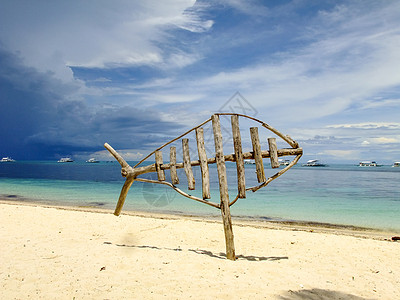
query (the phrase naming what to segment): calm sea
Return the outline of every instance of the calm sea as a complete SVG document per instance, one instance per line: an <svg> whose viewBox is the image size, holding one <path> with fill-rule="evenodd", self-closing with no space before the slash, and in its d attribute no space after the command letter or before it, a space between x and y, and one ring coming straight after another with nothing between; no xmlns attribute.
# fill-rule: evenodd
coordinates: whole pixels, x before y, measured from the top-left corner
<svg viewBox="0 0 400 300"><path fill-rule="evenodd" d="M381 229L400 230L400 169L389 166L373 167L360 167L353 165L333 165L319 168L296 166L264 188L256 192L247 192L247 198L238 200L231 208L232 216L237 216L276 220L307 221L360 226ZM49 204L77 206L89 206L114 209L124 180L120 174L120 165L116 162L104 162L93 164L82 162L62 163L43 161L18 161L13 163L0 163L0 198L23 201L32 201ZM134 182L125 203L124 210L128 210L201 215L219 215L219 211L212 207L183 197L167 186L147 183ZM236 167L234 163L227 163L228 180L231 201L236 197ZM211 178L212 200L219 202L218 182L215 165L210 165ZM246 186L256 185L255 165L246 165ZM199 178L200 172L198 168L194 168L196 180L196 191L189 191L194 195L201 196L201 182ZM177 170L181 181L180 188L185 191L187 182L183 170ZM266 167L267 176L271 176L276 171ZM155 174L146 174L147 178L156 179Z"/></svg>

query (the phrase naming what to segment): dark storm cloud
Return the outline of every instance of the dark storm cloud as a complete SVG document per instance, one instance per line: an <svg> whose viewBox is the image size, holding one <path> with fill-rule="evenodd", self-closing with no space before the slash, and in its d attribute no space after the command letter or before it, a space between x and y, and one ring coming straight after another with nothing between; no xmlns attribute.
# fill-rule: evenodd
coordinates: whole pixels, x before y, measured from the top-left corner
<svg viewBox="0 0 400 300"><path fill-rule="evenodd" d="M120 148L128 148L139 147L143 150L154 141L154 133L167 134L172 130L177 129L177 125L173 123L160 121L159 114L155 111L150 109L146 111L129 106L121 107L114 105L104 105L100 107L89 107L83 100L71 100L79 88L78 84L67 84L55 79L52 73L39 72L33 68L26 67L19 56L0 48L0 145L0 156L12 156L16 159L52 159L60 156L100 150L105 141L116 142Z"/></svg>
<svg viewBox="0 0 400 300"><path fill-rule="evenodd" d="M24 67L18 55L10 53L0 47L0 102L1 106L0 113L0 124L1 128L0 135L0 153L3 155L12 155L24 158L28 158L30 149L27 143L28 138L52 123L53 119L51 112L55 109L59 101L61 100L59 92L56 88L58 86L62 89L62 85L49 74L38 73L35 69Z"/></svg>

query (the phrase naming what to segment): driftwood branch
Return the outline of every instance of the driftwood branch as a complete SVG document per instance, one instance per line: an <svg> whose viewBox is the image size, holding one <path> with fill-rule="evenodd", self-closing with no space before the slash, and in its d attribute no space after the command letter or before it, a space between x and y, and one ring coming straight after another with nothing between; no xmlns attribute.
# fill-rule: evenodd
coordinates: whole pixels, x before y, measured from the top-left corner
<svg viewBox="0 0 400 300"><path fill-rule="evenodd" d="M187 177L188 185L188 189L190 190L194 190L195 188L195 180L192 169L192 166L190 162L190 158L189 141L187 138L183 138L185 139L182 139L183 159L183 164L185 172Z"/></svg>
<svg viewBox="0 0 400 300"><path fill-rule="evenodd" d="M163 170L159 167L163 164L162 151L156 151L155 154L155 164L157 172L159 182L160 181L164 181L165 179L165 174L164 170Z"/></svg>
<svg viewBox="0 0 400 300"><path fill-rule="evenodd" d="M216 157L219 182L221 212L224 228L225 237L226 245L226 255L228 259L232 260L236 259L235 253L234 240L230 210L227 178L225 161L223 153L223 143L221 131L220 124L219 116L213 114L212 119L212 124L214 136L215 151Z"/></svg>
<svg viewBox="0 0 400 300"><path fill-rule="evenodd" d="M204 139L204 135L203 128L197 128L196 131L196 138L197 142L198 154L200 165L202 177L202 193L203 199L209 199L210 197L210 189L209 170L207 160L207 156L205 148Z"/></svg>
<svg viewBox="0 0 400 300"><path fill-rule="evenodd" d="M132 177L128 177L125 182L122 188L117 204L116 208L114 212L114 215L119 216L123 206L128 192L134 181L134 178Z"/></svg>
<svg viewBox="0 0 400 300"><path fill-rule="evenodd" d="M270 156L271 167L274 168L279 168L280 165L278 159L277 149L276 138L268 138L268 140Z"/></svg>
<svg viewBox="0 0 400 300"><path fill-rule="evenodd" d="M253 149L255 163L256 165L256 170L257 178L258 182L264 182L266 177L265 178L265 174L262 156L261 149L258 132L258 127L251 127L250 130L251 137Z"/></svg>
<svg viewBox="0 0 400 300"><path fill-rule="evenodd" d="M235 157L236 164L237 170L238 194L238 198L246 198L245 175L244 161L242 149L241 135L240 132L238 116L234 114L231 118L232 133L234 145Z"/></svg>
<svg viewBox="0 0 400 300"><path fill-rule="evenodd" d="M176 147L170 147L170 172L171 180L173 184L179 184L179 180L176 169Z"/></svg>

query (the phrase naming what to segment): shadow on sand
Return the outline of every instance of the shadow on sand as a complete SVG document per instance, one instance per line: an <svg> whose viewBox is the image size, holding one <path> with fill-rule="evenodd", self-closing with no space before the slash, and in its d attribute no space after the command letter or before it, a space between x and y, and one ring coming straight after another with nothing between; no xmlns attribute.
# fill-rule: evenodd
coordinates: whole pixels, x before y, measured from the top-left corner
<svg viewBox="0 0 400 300"><path fill-rule="evenodd" d="M236 258L238 260L258 261L273 261L285 259L290 259L286 256L282 257L274 257L276 256L271 257L255 256L251 256L237 255ZM191 249L188 250L197 254L206 255L215 258L222 259L226 260L226 254L221 252L222 253L216 254L207 250L195 249L197 250Z"/></svg>
<svg viewBox="0 0 400 300"><path fill-rule="evenodd" d="M364 300L368 299L357 296L337 291L328 290L320 289L304 289L306 290L293 291L289 291L283 295L278 296L278 299L285 300L340 300L338 299L347 300Z"/></svg>
<svg viewBox="0 0 400 300"><path fill-rule="evenodd" d="M135 248L142 249L146 249L163 250L178 251L182 251L182 249L178 248L172 248L160 247L144 245L135 245L119 244L115 244L115 246L120 247ZM113 243L109 242L104 242L103 244L111 245Z"/></svg>
<svg viewBox="0 0 400 300"><path fill-rule="evenodd" d="M275 261L277 260L290 259L286 256L279 257L273 256L269 257L257 256L251 256L237 255L236 258L237 260L258 261ZM114 244L115 246L120 247L132 248L143 249L164 250L175 251L182 251L182 249L180 248L172 248L160 247L145 245L138 245L118 244ZM207 250L195 249L188 249L188 251L193 252L197 254L204 255L214 258L226 260L226 254L221 252L217 254ZM110 242L103 242L103 244L108 245L112 245L112 243Z"/></svg>

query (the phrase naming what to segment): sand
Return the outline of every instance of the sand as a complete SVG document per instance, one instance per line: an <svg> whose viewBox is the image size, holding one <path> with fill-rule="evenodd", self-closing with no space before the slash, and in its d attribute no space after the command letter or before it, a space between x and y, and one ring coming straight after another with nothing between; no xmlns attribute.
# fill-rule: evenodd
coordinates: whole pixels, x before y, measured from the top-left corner
<svg viewBox="0 0 400 300"><path fill-rule="evenodd" d="M400 299L400 243L391 241L391 233L291 225L282 225L264 222L246 222L233 219L237 261L231 261L224 258L225 246L221 221L185 217L144 214L114 216L110 212L86 211L0 202L0 259L1 299L235 299Z"/></svg>

